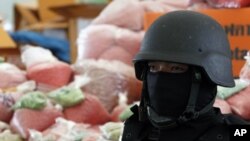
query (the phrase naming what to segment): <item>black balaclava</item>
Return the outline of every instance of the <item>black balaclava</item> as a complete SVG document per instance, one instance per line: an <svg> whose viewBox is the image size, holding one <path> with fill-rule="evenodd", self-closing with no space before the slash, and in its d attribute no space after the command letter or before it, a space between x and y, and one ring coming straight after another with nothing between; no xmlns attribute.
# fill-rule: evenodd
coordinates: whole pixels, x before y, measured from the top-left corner
<svg viewBox="0 0 250 141"><path fill-rule="evenodd" d="M188 102L192 81L192 72L190 68L189 69L189 70L183 73L171 73L161 72L153 73L148 71L147 74L147 82L148 92L150 107L151 107L160 115L164 116L168 116L176 118L180 116L185 110ZM210 102L214 99L216 92L216 85L210 81L210 79L206 77L204 73L202 73L202 79L196 104L196 110L200 110Z"/></svg>

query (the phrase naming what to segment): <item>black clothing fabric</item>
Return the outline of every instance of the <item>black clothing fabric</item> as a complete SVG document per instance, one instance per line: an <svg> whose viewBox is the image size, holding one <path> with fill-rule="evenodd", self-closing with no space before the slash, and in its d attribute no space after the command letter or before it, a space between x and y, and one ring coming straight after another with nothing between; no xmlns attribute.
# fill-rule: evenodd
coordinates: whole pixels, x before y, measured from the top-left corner
<svg viewBox="0 0 250 141"><path fill-rule="evenodd" d="M190 68L187 72L183 73L169 73L159 72L155 73L149 72L147 74L147 86L150 106L160 115L164 115L172 117L177 117L183 113L186 108L190 93L192 74L191 70ZM201 82L196 102L196 106L195 110L198 111L205 107L207 105L212 101L213 101L216 95L217 90L217 86L208 78L204 71L200 68L199 68L202 74L202 82Z"/></svg>
<svg viewBox="0 0 250 141"><path fill-rule="evenodd" d="M223 126L224 122L221 114L217 109L213 109L206 114L206 116L200 117L197 119L193 121L191 121L173 129L165 130L160 131L159 141L163 141L167 139L169 141L197 141L202 136L211 128L218 126Z"/></svg>
<svg viewBox="0 0 250 141"><path fill-rule="evenodd" d="M207 113L207 114L200 118L173 129L160 130L153 126L147 121L141 123L138 119L138 107L137 105L131 108L131 109L134 114L127 120L126 119L125 124L124 131L122 137L122 141L229 141L229 136L228 125L233 124L246 124L246 122L239 118L238 118L233 115L223 115L218 108L214 108Z"/></svg>
<svg viewBox="0 0 250 141"><path fill-rule="evenodd" d="M191 71L188 71L184 73L171 73L159 72L155 73L149 72L147 74L147 84L149 99L150 106L160 115L164 115L172 117L177 117L183 113L186 108L189 96L191 84L191 75L192 75Z"/></svg>

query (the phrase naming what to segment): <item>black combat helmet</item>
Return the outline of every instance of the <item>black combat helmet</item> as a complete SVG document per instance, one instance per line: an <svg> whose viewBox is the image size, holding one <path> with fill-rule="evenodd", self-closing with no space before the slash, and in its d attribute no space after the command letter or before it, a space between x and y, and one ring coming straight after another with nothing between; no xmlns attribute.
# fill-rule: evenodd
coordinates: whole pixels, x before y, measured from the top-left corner
<svg viewBox="0 0 250 141"><path fill-rule="evenodd" d="M216 84L223 86L230 87L234 86L234 82L232 74L231 54L229 42L226 34L220 24L210 17L206 15L197 12L189 11L175 11L164 15L157 19L150 27L146 33L139 53L135 56L134 61L136 76L138 79L142 80L141 76L143 71L146 64L145 62L149 60L166 61L188 64L202 67L205 71L210 79Z"/></svg>

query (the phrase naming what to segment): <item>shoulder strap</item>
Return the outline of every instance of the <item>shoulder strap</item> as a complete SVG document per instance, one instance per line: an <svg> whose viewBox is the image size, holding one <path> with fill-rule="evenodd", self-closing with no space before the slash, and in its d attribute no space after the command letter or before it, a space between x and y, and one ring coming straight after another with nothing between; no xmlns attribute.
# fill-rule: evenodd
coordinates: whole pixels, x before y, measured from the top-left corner
<svg viewBox="0 0 250 141"><path fill-rule="evenodd" d="M126 120L124 124L124 130L122 136L122 141L139 141L147 135L148 123L147 122L143 122L139 121L138 109L138 105L136 105L132 107L131 110L133 113L133 115Z"/></svg>

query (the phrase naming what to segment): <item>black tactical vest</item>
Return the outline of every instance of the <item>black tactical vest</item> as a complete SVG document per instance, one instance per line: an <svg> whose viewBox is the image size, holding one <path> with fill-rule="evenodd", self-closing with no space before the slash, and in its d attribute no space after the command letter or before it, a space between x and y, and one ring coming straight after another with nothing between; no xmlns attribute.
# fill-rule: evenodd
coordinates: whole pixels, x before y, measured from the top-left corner
<svg viewBox="0 0 250 141"><path fill-rule="evenodd" d="M202 120L198 121L194 121L182 126L178 127L174 129L160 130L152 126L148 120L143 122L139 121L138 107L137 105L133 107L132 106L131 110L134 114L130 118L125 121L125 125L124 130L122 137L122 141L178 141L215 141L229 141L229 130L228 126L231 124L247 124L245 121L233 115L223 115L218 108L214 108L215 114L208 116Z"/></svg>

